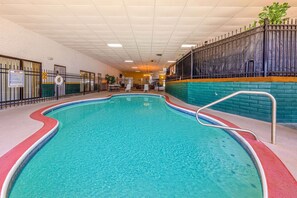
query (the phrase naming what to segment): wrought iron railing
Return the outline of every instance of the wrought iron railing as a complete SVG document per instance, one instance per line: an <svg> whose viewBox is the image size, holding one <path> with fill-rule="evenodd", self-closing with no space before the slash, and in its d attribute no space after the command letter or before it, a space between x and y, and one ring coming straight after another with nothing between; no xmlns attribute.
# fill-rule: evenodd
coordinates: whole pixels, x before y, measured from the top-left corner
<svg viewBox="0 0 297 198"><path fill-rule="evenodd" d="M252 28L250 28L229 33L201 44L196 48L192 50L180 59L173 65L171 65L167 71L167 81L174 80L198 78L222 78L245 77L270 76L297 76L297 20L291 20L283 21L283 24L278 25L270 24L266 21L264 25Z"/></svg>
<svg viewBox="0 0 297 198"><path fill-rule="evenodd" d="M43 101L52 100L56 100L60 98L68 97L74 95L78 95L98 91L99 86L95 82L94 78L87 79L83 76L79 74L75 74L67 73L62 75L64 79L64 84L58 87L55 84L54 80L57 74L53 71L49 70L41 70L41 63L33 62L10 58L0 57L0 110L9 107L18 106L35 103ZM9 87L8 80L9 70L19 70L24 71L24 87Z"/></svg>

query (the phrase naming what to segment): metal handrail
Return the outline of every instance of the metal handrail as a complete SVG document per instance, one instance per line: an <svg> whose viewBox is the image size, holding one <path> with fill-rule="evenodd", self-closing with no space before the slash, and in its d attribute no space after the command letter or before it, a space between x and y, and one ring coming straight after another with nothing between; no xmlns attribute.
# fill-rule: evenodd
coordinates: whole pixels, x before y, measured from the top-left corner
<svg viewBox="0 0 297 198"><path fill-rule="evenodd" d="M234 128L226 126L221 126L210 124L202 123L199 118L199 112L206 108L207 108L221 102L240 94L258 95L262 95L267 96L271 99L272 105L272 111L271 130L271 143L274 144L276 143L276 101L274 97L270 94L266 92L256 91L239 91L234 93L220 99L202 107L197 110L196 115L196 119L200 124L205 126L219 128L231 130L246 132L251 134L256 138L254 139L258 140L257 136L251 131L246 129Z"/></svg>

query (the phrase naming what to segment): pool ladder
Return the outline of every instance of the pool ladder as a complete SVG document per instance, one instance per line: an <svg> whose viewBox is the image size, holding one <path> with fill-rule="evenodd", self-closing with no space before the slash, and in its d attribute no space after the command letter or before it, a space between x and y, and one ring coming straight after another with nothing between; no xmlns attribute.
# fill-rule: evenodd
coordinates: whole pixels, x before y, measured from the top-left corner
<svg viewBox="0 0 297 198"><path fill-rule="evenodd" d="M256 91L239 91L234 93L220 99L202 107L197 110L196 115L196 119L200 124L205 126L219 128L223 129L232 130L250 133L251 134L255 137L256 140L258 140L257 136L252 131L247 129L233 128L232 127L216 125L204 123L199 119L199 114L202 110L221 102L233 97L241 94L256 95L263 95L269 97L272 103L272 110L271 129L271 143L274 144L276 143L276 101L274 97L270 94L266 92Z"/></svg>

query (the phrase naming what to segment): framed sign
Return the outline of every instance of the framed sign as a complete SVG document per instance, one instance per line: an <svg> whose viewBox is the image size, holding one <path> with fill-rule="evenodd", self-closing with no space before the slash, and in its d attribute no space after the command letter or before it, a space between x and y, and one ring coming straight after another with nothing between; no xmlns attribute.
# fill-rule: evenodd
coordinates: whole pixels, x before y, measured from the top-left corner
<svg viewBox="0 0 297 198"><path fill-rule="evenodd" d="M9 70L8 73L8 87L12 88L17 87L24 87L24 81L25 75L24 71L20 70Z"/></svg>

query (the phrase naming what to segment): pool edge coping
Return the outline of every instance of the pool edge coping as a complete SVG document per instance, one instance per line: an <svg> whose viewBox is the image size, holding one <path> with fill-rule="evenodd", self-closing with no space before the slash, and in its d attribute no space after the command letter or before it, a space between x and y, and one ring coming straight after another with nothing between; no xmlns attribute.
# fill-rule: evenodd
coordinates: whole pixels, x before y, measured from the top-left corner
<svg viewBox="0 0 297 198"><path fill-rule="evenodd" d="M15 160L12 166L8 170L6 175L0 172L0 176L5 176L3 183L0 182L1 192L0 197L5 198L9 192L13 177L15 174L18 168L22 164L26 157L29 157L30 152L38 147L38 145L43 146L48 141L43 141L57 129L59 124L57 120L54 120L57 122L54 127L51 128L44 131L48 124L44 118L50 118L45 116L45 114L54 109L57 109L69 105L82 103L94 101L98 101L107 100L115 96L134 95L147 95L160 97L164 98L167 105L174 109L176 109L191 115L196 113L195 111L186 107L181 106L171 102L169 96L165 95L147 93L149 94L141 93L123 93L117 94L109 95L105 97L77 100L69 102L58 103L44 107L31 113L30 117L35 120L43 122L43 127L38 130L30 136L14 147L0 158L1 159L8 154L15 154L12 151L18 147L40 131L45 132L36 141L29 145L29 148L23 149L20 157L16 159L11 160ZM268 197L269 187L267 183L267 179L263 165L260 160L258 155L249 141L241 134L235 131L229 131L235 136L233 136L244 148L250 155L253 161L255 160L260 177L262 186L262 194L264 198ZM230 124L235 125L219 117L212 115L208 113L202 113L203 119L210 120L222 125L229 126ZM275 155L269 148L268 149ZM266 147L268 146L262 144Z"/></svg>

